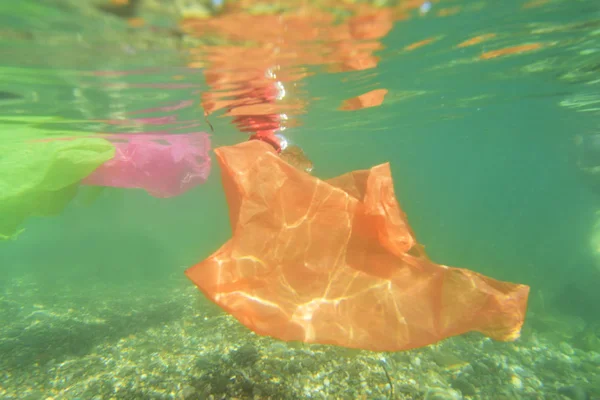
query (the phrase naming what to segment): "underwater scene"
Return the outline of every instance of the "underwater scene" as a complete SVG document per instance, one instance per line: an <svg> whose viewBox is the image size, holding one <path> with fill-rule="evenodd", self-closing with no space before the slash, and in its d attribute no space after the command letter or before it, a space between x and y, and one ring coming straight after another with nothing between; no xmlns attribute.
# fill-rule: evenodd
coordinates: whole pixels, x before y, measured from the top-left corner
<svg viewBox="0 0 600 400"><path fill-rule="evenodd" d="M418 400L509 399L600 400L600 1L588 0L21 0L0 2L0 400L207 399L414 399Z"/></svg>

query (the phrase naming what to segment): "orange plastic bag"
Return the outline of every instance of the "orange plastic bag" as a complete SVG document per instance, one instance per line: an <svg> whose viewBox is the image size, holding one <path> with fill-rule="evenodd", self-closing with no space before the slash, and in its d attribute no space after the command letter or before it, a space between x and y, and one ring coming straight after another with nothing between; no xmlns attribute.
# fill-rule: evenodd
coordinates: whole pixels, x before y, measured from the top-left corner
<svg viewBox="0 0 600 400"><path fill-rule="evenodd" d="M233 237L206 260L188 269L185 274L213 301L256 333L288 341L301 341L380 351L396 351L428 345L448 337L476 330L497 340L515 340L519 335L524 319L529 290L528 286L497 281L468 270L438 265L429 260L416 240L395 197L389 164L383 164L367 170L352 172L327 181L322 181L284 162L267 143L251 141L234 146L215 149L222 169L222 180L230 210Z"/></svg>

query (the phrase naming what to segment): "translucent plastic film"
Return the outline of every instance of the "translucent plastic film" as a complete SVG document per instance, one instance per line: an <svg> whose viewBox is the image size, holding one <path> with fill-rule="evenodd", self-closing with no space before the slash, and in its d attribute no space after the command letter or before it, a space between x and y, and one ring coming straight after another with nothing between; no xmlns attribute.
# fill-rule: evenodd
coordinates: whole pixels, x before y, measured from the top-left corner
<svg viewBox="0 0 600 400"><path fill-rule="evenodd" d="M187 134L126 134L114 135L109 139L116 149L115 157L103 164L90 175L83 180L83 184L89 185L106 186L125 188L140 188L146 190L151 196L163 198L177 196L196 186L205 182L210 172L210 139L207 133L198 132Z"/></svg>
<svg viewBox="0 0 600 400"><path fill-rule="evenodd" d="M186 271L186 275L212 300L254 332L287 341L302 341L381 351L395 351L423 346L470 331L478 331L496 340L515 340L524 321L529 290L528 286L497 281L474 272L432 263L418 244L395 197L389 164L382 164L368 170L354 171L325 182L284 162L267 143L251 141L234 146L215 149L222 171L222 180L230 210L233 237L211 256Z"/></svg>
<svg viewBox="0 0 600 400"><path fill-rule="evenodd" d="M29 216L47 216L60 214L67 204L75 197L80 181L105 162L111 159L115 153L115 148L107 140L92 138L81 138L65 141L38 141L4 145L0 145L0 240L14 238L21 230L20 226Z"/></svg>

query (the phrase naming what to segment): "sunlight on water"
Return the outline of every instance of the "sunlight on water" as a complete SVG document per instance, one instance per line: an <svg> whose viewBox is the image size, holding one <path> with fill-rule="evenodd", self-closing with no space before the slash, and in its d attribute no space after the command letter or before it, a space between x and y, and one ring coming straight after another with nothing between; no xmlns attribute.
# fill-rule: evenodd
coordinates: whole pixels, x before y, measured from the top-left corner
<svg viewBox="0 0 600 400"><path fill-rule="evenodd" d="M600 7L592 0L423 1L419 0L292 0L286 1L210 0L24 0L0 4L0 274L0 399L346 399L600 399L600 217L598 203L600 187ZM393 182L380 170L351 178L329 179L389 162ZM236 146L252 139L268 144L262 147Z"/></svg>

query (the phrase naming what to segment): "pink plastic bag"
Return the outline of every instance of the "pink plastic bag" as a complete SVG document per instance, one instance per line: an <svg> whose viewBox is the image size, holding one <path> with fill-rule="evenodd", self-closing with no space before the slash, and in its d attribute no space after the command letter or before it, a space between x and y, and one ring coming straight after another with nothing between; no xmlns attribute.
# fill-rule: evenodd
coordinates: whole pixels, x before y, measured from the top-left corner
<svg viewBox="0 0 600 400"><path fill-rule="evenodd" d="M116 152L114 158L104 163L81 182L85 185L90 185L126 188L142 188L155 197L164 198L177 196L206 181L210 171L210 143L209 134L202 132L185 134L118 134L107 139L116 146Z"/></svg>

